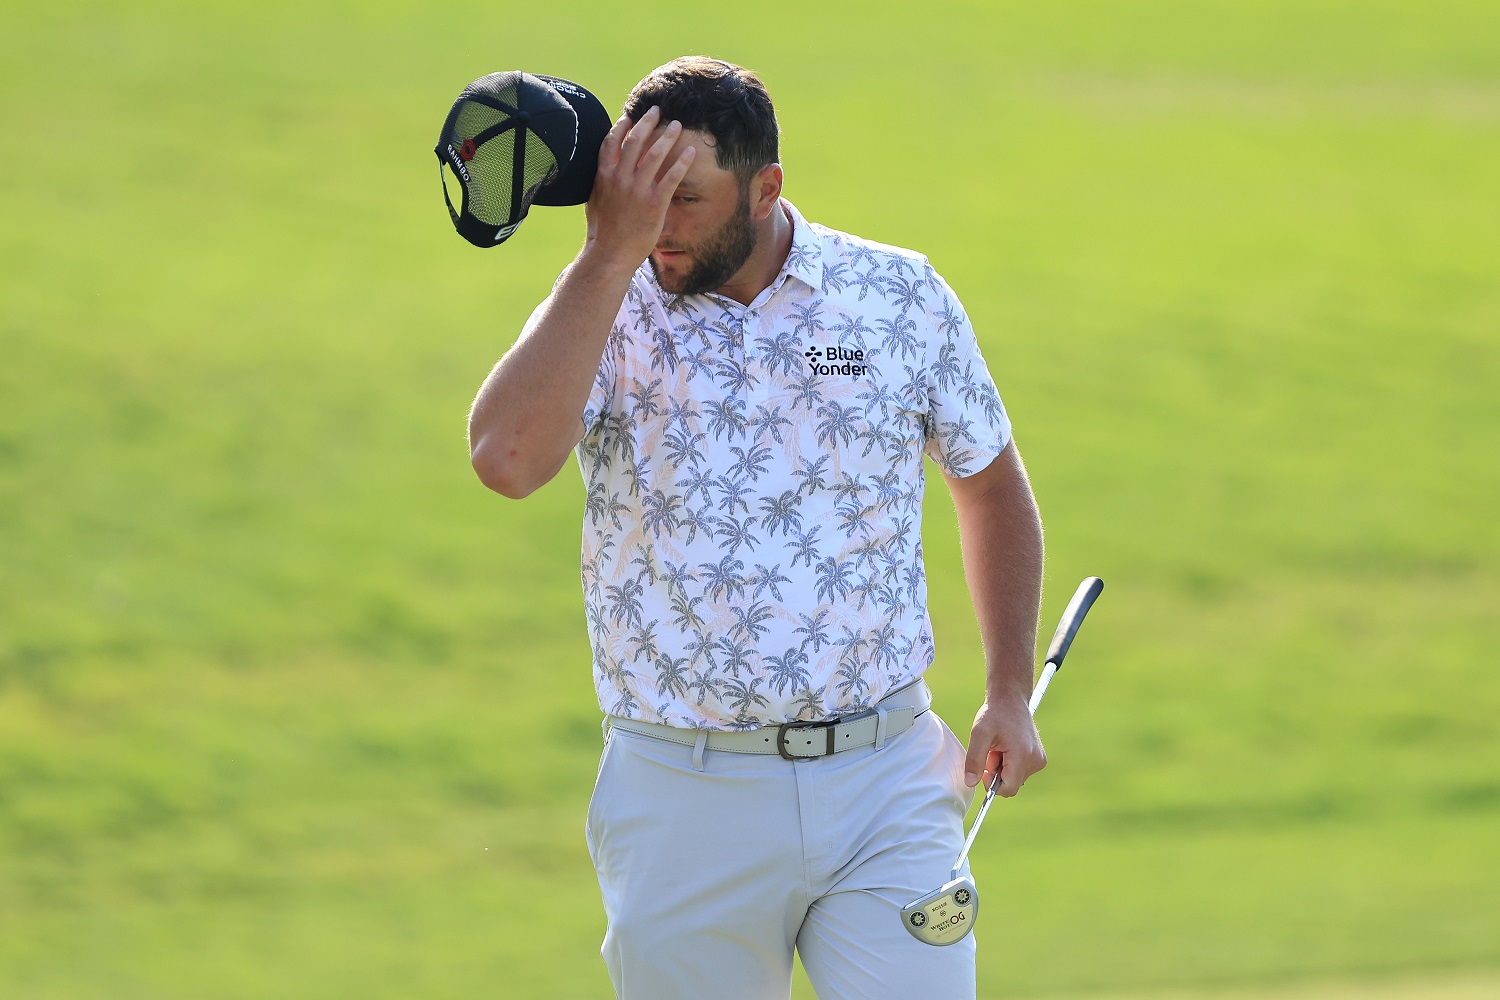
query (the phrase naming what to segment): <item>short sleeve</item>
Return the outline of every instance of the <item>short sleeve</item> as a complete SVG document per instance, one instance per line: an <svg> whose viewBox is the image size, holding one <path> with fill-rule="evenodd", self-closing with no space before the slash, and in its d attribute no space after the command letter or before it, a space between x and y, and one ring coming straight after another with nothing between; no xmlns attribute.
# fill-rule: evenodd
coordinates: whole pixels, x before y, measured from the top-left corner
<svg viewBox="0 0 1500 1000"><path fill-rule="evenodd" d="M617 315L584 409L582 417L586 435L591 434L600 424L614 397L619 350L622 334L622 315Z"/></svg>
<svg viewBox="0 0 1500 1000"><path fill-rule="evenodd" d="M1008 446L1013 429L967 316L954 291L929 265L925 277L934 295L925 304L929 327L927 380L928 402L925 451L950 477L963 478L983 470Z"/></svg>

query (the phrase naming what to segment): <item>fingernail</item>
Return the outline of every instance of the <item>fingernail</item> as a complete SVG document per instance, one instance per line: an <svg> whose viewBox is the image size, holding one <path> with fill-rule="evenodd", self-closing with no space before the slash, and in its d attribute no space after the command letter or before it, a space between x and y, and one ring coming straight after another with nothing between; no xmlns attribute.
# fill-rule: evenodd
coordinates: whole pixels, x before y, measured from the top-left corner
<svg viewBox="0 0 1500 1000"><path fill-rule="evenodd" d="M979 779L978 775L972 772L967 772L965 776L966 785L971 788L977 785Z"/></svg>

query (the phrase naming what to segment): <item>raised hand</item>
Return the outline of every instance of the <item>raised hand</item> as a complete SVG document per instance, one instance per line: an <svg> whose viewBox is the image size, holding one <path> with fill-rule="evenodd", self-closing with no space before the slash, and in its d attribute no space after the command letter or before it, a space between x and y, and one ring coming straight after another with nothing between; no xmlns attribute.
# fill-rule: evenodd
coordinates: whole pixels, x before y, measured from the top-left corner
<svg viewBox="0 0 1500 1000"><path fill-rule="evenodd" d="M660 109L652 107L634 124L626 114L615 123L601 145L595 184L585 212L588 224L587 242L594 250L635 268L646 259L658 241L672 196L693 161L696 149L688 144L671 161L667 161L683 130L676 120L660 126Z"/></svg>

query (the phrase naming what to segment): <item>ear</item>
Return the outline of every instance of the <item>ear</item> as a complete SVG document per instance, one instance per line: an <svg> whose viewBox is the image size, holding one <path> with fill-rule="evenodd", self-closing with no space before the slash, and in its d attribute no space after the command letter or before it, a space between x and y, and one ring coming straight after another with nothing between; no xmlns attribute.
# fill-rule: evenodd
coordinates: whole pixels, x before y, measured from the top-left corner
<svg viewBox="0 0 1500 1000"><path fill-rule="evenodd" d="M783 185L783 173L779 164L771 163L760 169L754 176L750 184L750 216L757 221L764 221L779 203Z"/></svg>

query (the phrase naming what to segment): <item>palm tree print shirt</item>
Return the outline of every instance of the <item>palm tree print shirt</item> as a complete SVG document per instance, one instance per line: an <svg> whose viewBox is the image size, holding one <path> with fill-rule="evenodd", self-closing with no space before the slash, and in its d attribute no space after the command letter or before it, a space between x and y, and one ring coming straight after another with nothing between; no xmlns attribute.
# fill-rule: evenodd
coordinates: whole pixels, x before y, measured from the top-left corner
<svg viewBox="0 0 1500 1000"><path fill-rule="evenodd" d="M638 270L617 316L583 418L586 431L576 451L587 489L582 542L582 581L598 698L608 714L688 728L742 729L856 713L921 675L934 659L920 538L925 453L953 477L977 473L1003 451L1011 436L1010 422L958 298L923 256L813 225L783 201L794 224L793 246L778 277L748 306L714 294L675 296L661 290L647 262Z"/></svg>

